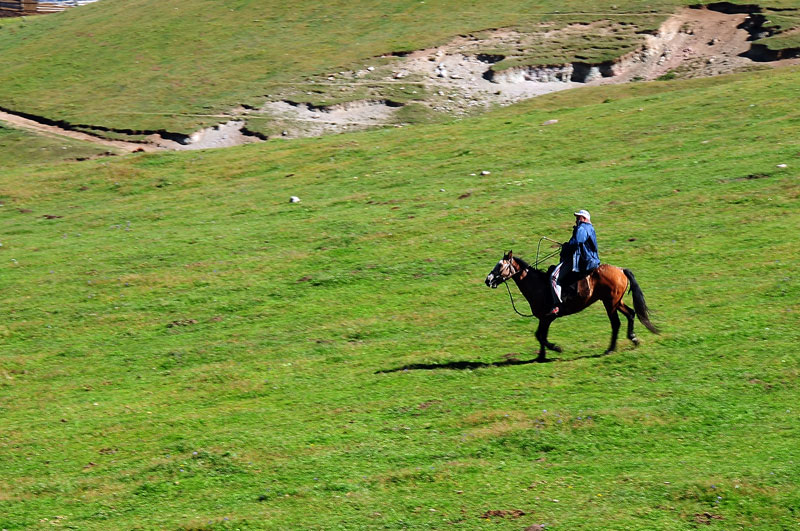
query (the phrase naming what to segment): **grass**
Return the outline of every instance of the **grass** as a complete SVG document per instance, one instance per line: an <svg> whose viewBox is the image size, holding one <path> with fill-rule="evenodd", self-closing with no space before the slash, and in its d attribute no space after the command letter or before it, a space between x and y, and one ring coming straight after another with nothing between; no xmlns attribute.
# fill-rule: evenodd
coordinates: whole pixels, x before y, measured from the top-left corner
<svg viewBox="0 0 800 531"><path fill-rule="evenodd" d="M1 21L0 26L0 104L7 108L73 123L147 132L163 129L187 134L220 121L219 114L243 104L258 105L290 84L320 81L332 72L374 64L385 54L421 49L448 42L453 36L494 28L524 28L544 22L560 25L606 21L631 23L630 29L587 39L577 34L537 47L537 55L511 59L506 64L607 60L621 55L636 46L642 37L633 32L651 30L678 7L687 4L679 0L594 2L589 8L584 2L542 2L495 0L491 4L450 0L432 2L404 1L312 2L301 6L274 1L236 0L223 3L215 0L185 0L179 4L156 0L107 0L55 15ZM298 95L312 101L336 101L342 94L304 90ZM370 86L368 97L409 97ZM771 0L769 7L796 6L796 2ZM357 90L346 95L355 99L363 95Z"/></svg>
<svg viewBox="0 0 800 531"><path fill-rule="evenodd" d="M4 295L0 361L0 526L4 529L319 529L418 528L520 529L538 523L556 529L692 529L696 527L785 529L798 525L798 289L797 240L800 151L796 89L800 72L796 68L711 79L634 84L561 92L465 121L190 153L136 154L112 159L6 168L0 171L0 289ZM601 307L555 323L550 337L566 349L552 364L523 363L535 357L534 323L513 315L504 292L487 290L482 280L505 249L532 260L539 235L567 238L575 208L587 208L596 222L602 260L633 269L664 334L646 334L638 350L624 340L618 353L600 357L610 333Z"/></svg>

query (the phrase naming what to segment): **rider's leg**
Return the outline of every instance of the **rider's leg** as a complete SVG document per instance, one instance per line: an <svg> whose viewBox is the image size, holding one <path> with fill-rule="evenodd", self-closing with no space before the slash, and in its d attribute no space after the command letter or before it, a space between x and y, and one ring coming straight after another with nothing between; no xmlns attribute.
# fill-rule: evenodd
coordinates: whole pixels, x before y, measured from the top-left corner
<svg viewBox="0 0 800 531"><path fill-rule="evenodd" d="M561 287L559 284L559 277L563 264L559 263L553 271L550 277L550 283L552 300L551 311L546 315L557 315L559 311L559 306L561 303Z"/></svg>

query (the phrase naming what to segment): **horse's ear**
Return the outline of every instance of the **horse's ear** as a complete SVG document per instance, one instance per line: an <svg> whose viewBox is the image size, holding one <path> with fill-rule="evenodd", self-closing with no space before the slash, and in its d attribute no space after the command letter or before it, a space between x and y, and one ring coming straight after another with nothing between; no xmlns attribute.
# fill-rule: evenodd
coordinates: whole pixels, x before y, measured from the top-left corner
<svg viewBox="0 0 800 531"><path fill-rule="evenodd" d="M512 250L510 250L505 254L504 259L504 260L508 260L512 258L513 254Z"/></svg>

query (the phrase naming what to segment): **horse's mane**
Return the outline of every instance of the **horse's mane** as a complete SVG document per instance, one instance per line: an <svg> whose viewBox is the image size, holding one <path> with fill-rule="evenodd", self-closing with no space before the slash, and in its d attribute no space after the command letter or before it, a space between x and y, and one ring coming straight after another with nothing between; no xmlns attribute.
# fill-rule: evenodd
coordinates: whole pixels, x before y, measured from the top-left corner
<svg viewBox="0 0 800 531"><path fill-rule="evenodd" d="M519 263L521 270L529 269L533 273L541 277L545 278L548 276L546 271L536 268L532 266L526 261L518 256L514 256L514 259Z"/></svg>

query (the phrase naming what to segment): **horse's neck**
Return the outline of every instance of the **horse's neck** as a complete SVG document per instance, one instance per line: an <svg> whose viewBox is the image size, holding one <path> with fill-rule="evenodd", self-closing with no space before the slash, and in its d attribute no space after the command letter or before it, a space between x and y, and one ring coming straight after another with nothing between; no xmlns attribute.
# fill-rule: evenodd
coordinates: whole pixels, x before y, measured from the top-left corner
<svg viewBox="0 0 800 531"><path fill-rule="evenodd" d="M532 269L528 268L525 275L518 275L513 278L522 295L532 304L542 298L547 286L546 282L542 282L540 278Z"/></svg>

